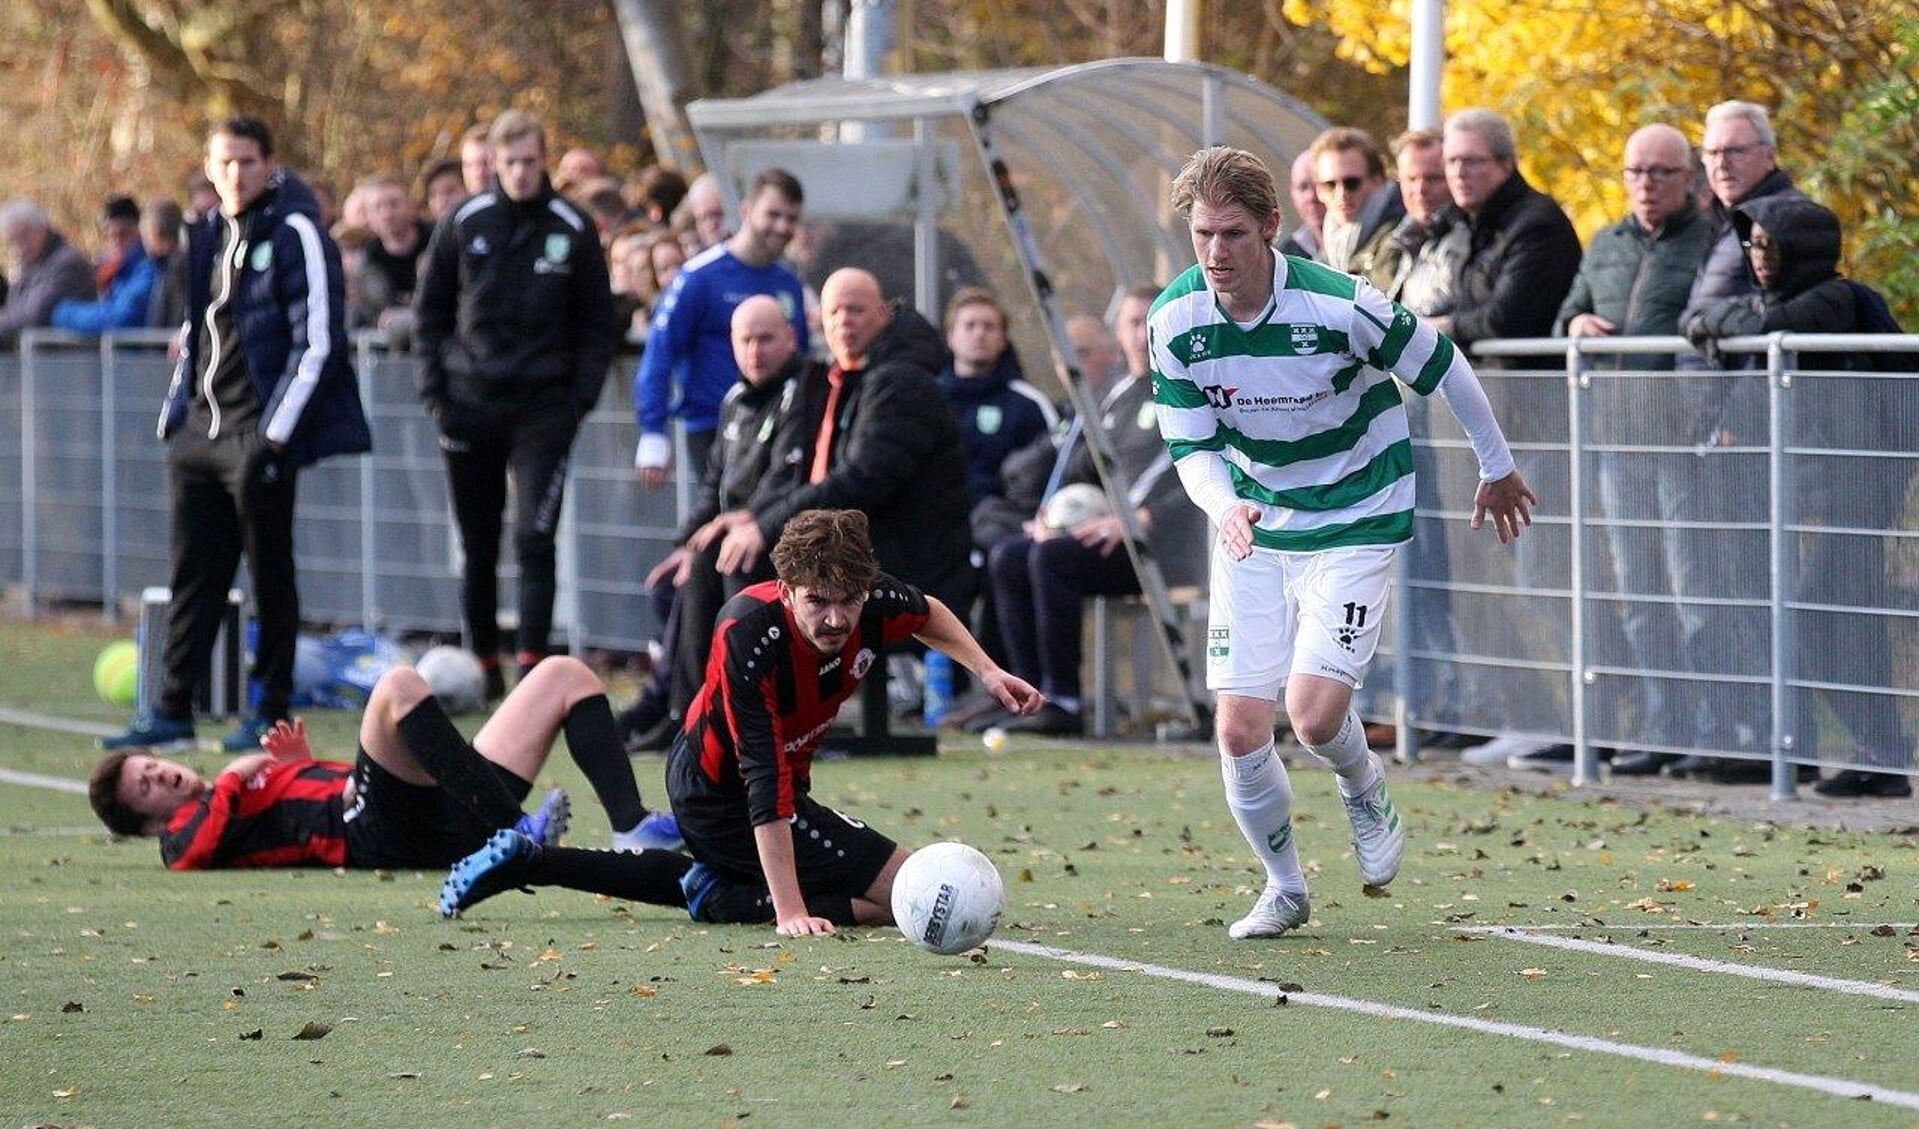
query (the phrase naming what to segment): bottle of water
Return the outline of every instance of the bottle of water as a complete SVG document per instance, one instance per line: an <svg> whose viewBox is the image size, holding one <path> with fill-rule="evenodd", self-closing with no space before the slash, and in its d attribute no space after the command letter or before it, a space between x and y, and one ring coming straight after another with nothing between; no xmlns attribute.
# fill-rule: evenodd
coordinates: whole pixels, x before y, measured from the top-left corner
<svg viewBox="0 0 1919 1129"><path fill-rule="evenodd" d="M935 728L939 726L951 705L953 696L953 662L949 656L938 650L929 648L924 661L923 722L929 728Z"/></svg>

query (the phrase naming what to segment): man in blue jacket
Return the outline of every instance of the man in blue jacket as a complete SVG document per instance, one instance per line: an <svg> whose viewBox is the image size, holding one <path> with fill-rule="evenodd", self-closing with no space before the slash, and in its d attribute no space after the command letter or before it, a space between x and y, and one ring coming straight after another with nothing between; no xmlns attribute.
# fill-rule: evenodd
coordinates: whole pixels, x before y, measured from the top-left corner
<svg viewBox="0 0 1919 1129"><path fill-rule="evenodd" d="M166 319L167 308L175 302L166 292L180 242L181 209L170 200L161 199L150 202L139 219L139 239L129 249L103 294L95 301L64 299L53 307L52 326L74 332L97 335L120 329L160 326L178 328L178 319Z"/></svg>
<svg viewBox="0 0 1919 1129"><path fill-rule="evenodd" d="M317 202L307 185L274 162L271 131L259 120L241 116L217 123L209 138L206 168L222 204L191 231L188 310L181 356L160 414L157 435L169 444L173 562L163 681L153 712L137 718L127 732L101 741L104 748L169 747L192 742L194 685L206 669L240 557L248 557L259 634L251 673L262 694L255 709L223 743L227 751L250 751L277 720L287 718L300 613L292 541L298 470L328 455L366 452L372 445L348 352L344 324L344 285L339 250L319 223Z"/></svg>

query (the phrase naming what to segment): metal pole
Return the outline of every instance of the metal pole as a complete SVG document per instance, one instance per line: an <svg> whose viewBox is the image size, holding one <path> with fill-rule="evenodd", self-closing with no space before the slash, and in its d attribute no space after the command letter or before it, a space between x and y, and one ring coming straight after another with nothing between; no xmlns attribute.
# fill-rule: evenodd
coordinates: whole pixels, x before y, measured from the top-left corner
<svg viewBox="0 0 1919 1129"><path fill-rule="evenodd" d="M930 130L924 117L915 119L913 125L915 182L914 187L915 214L914 227L914 307L933 324L938 325L941 320L939 287L938 210L942 202L937 184L936 131Z"/></svg>
<svg viewBox="0 0 1919 1129"><path fill-rule="evenodd" d="M101 484L100 499L101 510L102 619L105 624L118 623L118 564L119 538L116 501L117 487L117 444L115 440L115 387L118 377L113 333L101 337L100 432Z"/></svg>
<svg viewBox="0 0 1919 1129"><path fill-rule="evenodd" d="M1209 703L1194 690L1192 666L1185 645L1182 624L1168 594L1159 565L1141 531L1129 499L1131 484L1117 463L1110 439L1098 425L1098 405L1085 385L1077 354L1071 345L1037 241L1019 199L1010 168L1000 156L992 136L990 107L974 102L968 115L976 151L995 189L1002 217L1007 225L1032 295L1041 314L1056 358L1065 370L1063 384L1080 418L1088 422L1081 434L1112 508L1123 529L1126 547L1141 585L1141 596L1160 627L1156 634L1162 653L1179 679L1187 718L1196 730L1205 727L1210 716Z"/></svg>
<svg viewBox="0 0 1919 1129"><path fill-rule="evenodd" d="M1592 379L1576 340L1567 346L1566 357L1569 438L1568 443L1568 502L1571 519L1570 525L1571 659L1570 685L1574 752L1574 785L1590 785L1599 781L1596 752L1588 740L1586 730L1587 689L1591 682L1585 618L1586 590L1584 567L1586 520L1583 481L1583 399Z"/></svg>
<svg viewBox="0 0 1919 1129"><path fill-rule="evenodd" d="M1441 123L1441 88L1445 55L1444 28L1444 0L1414 0L1411 21L1411 43L1408 106L1409 127L1415 129L1437 128Z"/></svg>
<svg viewBox="0 0 1919 1129"><path fill-rule="evenodd" d="M874 78L884 73L884 56L893 48L894 0L851 0L846 31L842 74L845 79L854 80Z"/></svg>
<svg viewBox="0 0 1919 1129"><path fill-rule="evenodd" d="M1796 768L1785 759L1794 746L1793 701L1787 686L1790 623L1787 606L1787 590L1791 582L1791 543L1785 529L1789 494L1788 473L1785 445L1791 418L1790 398L1791 376L1786 370L1791 356L1783 347L1783 333L1774 333L1768 343L1768 398L1770 434L1768 448L1771 648L1770 675L1772 771L1770 799L1777 802L1796 798Z"/></svg>
<svg viewBox="0 0 1919 1129"><path fill-rule="evenodd" d="M37 346L34 333L30 331L20 336L20 417L22 580L24 609L30 619L37 615L39 580L39 537L37 513L39 452L36 422L38 418L36 366Z"/></svg>
<svg viewBox="0 0 1919 1129"><path fill-rule="evenodd" d="M1200 62L1200 39L1203 11L1203 0L1168 0L1165 21L1163 53L1166 62Z"/></svg>
<svg viewBox="0 0 1919 1129"><path fill-rule="evenodd" d="M358 459L357 475L360 495L361 624L370 632L378 629L379 556L376 552L379 502L376 456L370 453ZM357 378L362 405L369 417L369 426L377 431L380 427L379 404L375 397L373 370L377 356L367 336L359 341ZM375 450L381 446L376 437Z"/></svg>

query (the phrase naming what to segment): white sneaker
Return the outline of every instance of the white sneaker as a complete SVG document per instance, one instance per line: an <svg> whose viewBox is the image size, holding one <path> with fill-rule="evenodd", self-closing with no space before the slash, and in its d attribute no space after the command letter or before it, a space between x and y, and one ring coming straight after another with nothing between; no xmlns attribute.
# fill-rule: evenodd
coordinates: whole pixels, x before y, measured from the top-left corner
<svg viewBox="0 0 1919 1129"><path fill-rule="evenodd" d="M1369 886L1384 887L1397 876L1405 844L1405 829L1387 791L1384 770L1377 753L1368 753L1375 776L1374 784L1353 796L1341 795L1352 827L1352 842L1362 879Z"/></svg>
<svg viewBox="0 0 1919 1129"><path fill-rule="evenodd" d="M1552 742L1532 737L1513 734L1505 734L1485 743L1463 751L1459 760L1462 764L1480 767L1506 767L1512 758L1525 756L1550 746Z"/></svg>
<svg viewBox="0 0 1919 1129"><path fill-rule="evenodd" d="M1249 939L1278 937L1307 923L1310 913L1308 896L1302 892L1297 898L1276 887L1268 884L1248 914L1228 927L1229 936L1234 939Z"/></svg>

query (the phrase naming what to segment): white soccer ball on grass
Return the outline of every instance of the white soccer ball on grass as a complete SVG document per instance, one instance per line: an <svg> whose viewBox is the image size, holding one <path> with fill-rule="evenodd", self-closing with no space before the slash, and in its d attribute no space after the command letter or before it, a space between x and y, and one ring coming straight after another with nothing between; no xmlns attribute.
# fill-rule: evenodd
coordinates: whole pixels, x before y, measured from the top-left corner
<svg viewBox="0 0 1919 1129"><path fill-rule="evenodd" d="M904 936L926 950L943 955L957 954L982 945L995 931L1005 905L1002 879L991 861L977 849L959 842L939 842L912 852L894 879L891 902L895 921Z"/></svg>
<svg viewBox="0 0 1919 1129"><path fill-rule="evenodd" d="M415 668L448 713L461 713L481 710L485 704L485 673L479 659L471 652L461 647L443 644L433 647L423 654L415 664Z"/></svg>

